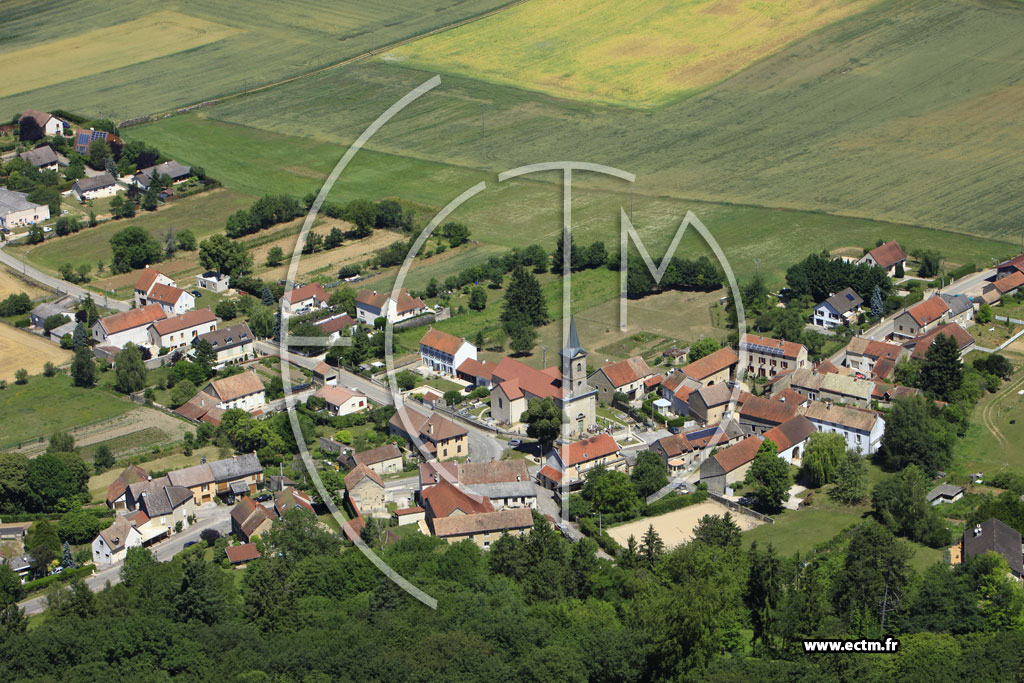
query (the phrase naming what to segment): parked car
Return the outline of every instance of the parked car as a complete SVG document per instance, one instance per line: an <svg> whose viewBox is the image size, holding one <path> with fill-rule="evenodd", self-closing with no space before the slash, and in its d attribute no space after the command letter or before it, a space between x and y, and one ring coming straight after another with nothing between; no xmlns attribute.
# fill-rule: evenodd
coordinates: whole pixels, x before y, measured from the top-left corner
<svg viewBox="0 0 1024 683"><path fill-rule="evenodd" d="M183 549L186 549L198 543L198 541L189 541L183 544Z"/></svg>
<svg viewBox="0 0 1024 683"><path fill-rule="evenodd" d="M191 293L195 298L201 298L202 296L202 292L197 289L193 289Z"/></svg>
<svg viewBox="0 0 1024 683"><path fill-rule="evenodd" d="M522 440L520 439L511 439L508 443L509 447L512 448L518 448L521 444L522 446Z"/></svg>
<svg viewBox="0 0 1024 683"><path fill-rule="evenodd" d="M682 430L678 427L674 426L670 426L669 425L668 430L670 434L679 434Z"/></svg>
<svg viewBox="0 0 1024 683"><path fill-rule="evenodd" d="M264 502L268 501L272 499L272 495L268 493L264 493L254 498L255 502Z"/></svg>

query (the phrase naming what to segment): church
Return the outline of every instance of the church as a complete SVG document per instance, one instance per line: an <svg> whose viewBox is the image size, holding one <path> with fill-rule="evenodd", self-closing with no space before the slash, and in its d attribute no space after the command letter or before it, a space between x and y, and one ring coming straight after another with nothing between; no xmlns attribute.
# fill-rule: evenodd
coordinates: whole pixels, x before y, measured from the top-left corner
<svg viewBox="0 0 1024 683"><path fill-rule="evenodd" d="M504 426L510 426L520 422L522 413L527 410L529 400L536 398L542 399L550 397L563 411L563 438L580 438L587 432L596 430L596 405L597 391L587 383L587 352L580 343L574 319L571 319L567 343L560 353L561 367L554 366L538 370L508 356L495 366L492 377L491 414L497 423Z"/></svg>

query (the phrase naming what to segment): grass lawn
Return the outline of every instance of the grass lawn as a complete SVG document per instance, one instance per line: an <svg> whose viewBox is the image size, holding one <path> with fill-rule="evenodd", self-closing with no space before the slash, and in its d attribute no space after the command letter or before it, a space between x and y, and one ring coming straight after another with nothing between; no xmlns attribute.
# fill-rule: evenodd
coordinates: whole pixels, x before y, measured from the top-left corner
<svg viewBox="0 0 1024 683"><path fill-rule="evenodd" d="M59 373L53 377L32 376L26 385L9 384L0 394L0 415L4 415L0 427L0 447L11 447L23 442L47 437L54 432L111 418L133 409L138 406L102 387L87 389L72 386L71 378Z"/></svg>
<svg viewBox="0 0 1024 683"><path fill-rule="evenodd" d="M985 393L974 410L967 434L956 444L954 462L949 472L962 483L970 473L980 471L989 476L1005 468L1024 471L1024 453L1019 446L1024 440L1024 396L1017 392L1024 390L1024 369L1020 365L1020 357L1013 354L1007 356L1018 367L1010 381L1005 383L993 394Z"/></svg>
<svg viewBox="0 0 1024 683"><path fill-rule="evenodd" d="M140 466L150 473L174 470L189 467L200 463L202 455L206 456L208 462L219 459L217 447L209 446L196 450L190 458L179 451L165 456L144 462ZM125 467L125 463L118 463L115 467L100 474L91 476L87 485L92 502L103 502L108 487L119 475Z"/></svg>

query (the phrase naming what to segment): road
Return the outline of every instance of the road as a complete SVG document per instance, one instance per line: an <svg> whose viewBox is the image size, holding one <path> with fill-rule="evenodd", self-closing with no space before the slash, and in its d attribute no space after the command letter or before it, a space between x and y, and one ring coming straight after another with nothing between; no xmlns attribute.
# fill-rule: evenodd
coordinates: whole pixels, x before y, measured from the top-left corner
<svg viewBox="0 0 1024 683"><path fill-rule="evenodd" d="M101 294L87 290L79 286L58 278L46 274L18 259L4 249L5 243L0 243L0 262L29 278L44 285L45 287L83 299L88 295L92 296L94 301L109 309L122 312L130 309L132 303L105 297Z"/></svg>
<svg viewBox="0 0 1024 683"><path fill-rule="evenodd" d="M231 506L222 505L214 507L201 508L196 511L196 523L184 531L149 547L157 560L163 562L170 561L189 541L199 541L201 533L208 528L217 529L223 536L230 533L230 516ZM94 593L101 590L108 582L113 585L120 582L121 562L98 570L84 580L86 584ZM46 610L46 595L41 595L18 603L28 617Z"/></svg>
<svg viewBox="0 0 1024 683"><path fill-rule="evenodd" d="M470 454L469 459L474 462L485 462L499 459L506 447L506 443L496 438L490 431L461 423L467 430ZM381 405L392 405L394 401L390 390L368 379L343 369L338 368L338 384L363 394L372 401ZM297 354L288 354L288 360L294 364L310 370L323 360L322 356L308 357ZM270 342L256 341L255 346L260 353L277 356L280 352L280 346Z"/></svg>

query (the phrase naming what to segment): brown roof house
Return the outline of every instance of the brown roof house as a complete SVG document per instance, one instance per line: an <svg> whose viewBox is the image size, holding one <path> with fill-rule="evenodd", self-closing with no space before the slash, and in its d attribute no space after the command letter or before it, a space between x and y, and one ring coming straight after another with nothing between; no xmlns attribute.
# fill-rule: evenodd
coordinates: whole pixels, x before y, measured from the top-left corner
<svg viewBox="0 0 1024 683"><path fill-rule="evenodd" d="M739 359L735 351L729 347L725 347L681 368L682 373L706 387L713 385L727 382L738 363Z"/></svg>
<svg viewBox="0 0 1024 683"><path fill-rule="evenodd" d="M536 508L536 487L530 476L524 460L510 460L477 463L434 462L422 463L419 468L419 484L421 493L445 480L472 494L487 497L494 509L522 507Z"/></svg>
<svg viewBox="0 0 1024 683"><path fill-rule="evenodd" d="M339 456L337 460L340 466L350 470L361 464L380 475L391 474L403 471L404 458L398 447L394 444L386 444L379 447L355 453L346 452Z"/></svg>
<svg viewBox="0 0 1024 683"><path fill-rule="evenodd" d="M912 357L916 359L923 359L926 355L928 349L940 335L951 337L955 340L960 351L961 357L973 349L975 345L975 339L958 323L948 323L937 327L925 334L904 344L904 347L910 351Z"/></svg>
<svg viewBox="0 0 1024 683"><path fill-rule="evenodd" d="M591 386L597 389L599 400L607 404L611 403L615 394L620 393L625 395L631 404L644 399L644 382L655 374L641 356L636 356L621 361L607 364L590 375L588 379Z"/></svg>
<svg viewBox="0 0 1024 683"><path fill-rule="evenodd" d="M431 520L434 535L453 543L468 539L484 550L489 550L491 544L505 533L512 535L520 535L529 531L534 524L532 510L523 507L505 509L468 515L443 517Z"/></svg>
<svg viewBox="0 0 1024 683"><path fill-rule="evenodd" d="M254 344L256 339L247 324L245 322L201 334L192 340L193 354L195 345L200 340L210 343L216 353L217 364L232 364L255 358Z"/></svg>
<svg viewBox="0 0 1024 683"><path fill-rule="evenodd" d="M365 395L353 391L345 387L330 385L324 385L313 396L324 399L327 410L331 415L340 416L348 415L366 410L369 404Z"/></svg>
<svg viewBox="0 0 1024 683"><path fill-rule="evenodd" d="M231 565L238 568L245 568L248 562L262 557L255 543L245 543L237 546L226 546L225 551L226 555Z"/></svg>
<svg viewBox="0 0 1024 683"><path fill-rule="evenodd" d="M875 248L870 251L857 261L858 264L865 264L882 268L891 277L895 276L898 267L905 267L905 263L907 256L904 251L896 241L889 241Z"/></svg>
<svg viewBox="0 0 1024 683"><path fill-rule="evenodd" d="M211 381L204 391L218 401L217 405L221 410L240 409L256 414L260 413L266 404L264 386L257 374L250 370L242 373Z"/></svg>
<svg viewBox="0 0 1024 683"><path fill-rule="evenodd" d="M544 467L538 472L538 480L542 486L553 490L558 489L574 490L582 486L586 472L598 466L621 471L627 471L627 461L621 453L619 444L608 434L601 434L560 446L554 455L549 456Z"/></svg>
<svg viewBox="0 0 1024 683"><path fill-rule="evenodd" d="M148 331L148 340L150 345L155 348L175 349L189 347L199 335L214 332L217 328L217 318L209 308L190 310L172 317L155 321ZM160 289L164 285L154 285L154 290ZM153 299L152 291L149 298Z"/></svg>
<svg viewBox="0 0 1024 683"><path fill-rule="evenodd" d="M319 282L295 288L285 293L282 298L283 311L288 314L296 314L303 313L327 306L329 297L324 288Z"/></svg>
<svg viewBox="0 0 1024 683"><path fill-rule="evenodd" d="M354 469L345 476L344 481L349 502L363 515L382 517L389 516L385 501L385 488L382 480L378 474L365 465L357 464Z"/></svg>
<svg viewBox="0 0 1024 683"><path fill-rule="evenodd" d="M230 512L232 533L244 543L248 543L271 528L274 520L274 514L262 505L247 496L243 496Z"/></svg>
<svg viewBox="0 0 1024 683"><path fill-rule="evenodd" d="M421 363L432 371L446 375L455 376L458 368L468 360L476 360L477 350L475 346L464 339L431 327L420 340L420 349Z"/></svg>
<svg viewBox="0 0 1024 683"><path fill-rule="evenodd" d="M741 404L737 410L737 419L745 435L760 435L792 419L797 413L800 405L790 402L777 401L744 393L740 397Z"/></svg>
<svg viewBox="0 0 1024 683"><path fill-rule="evenodd" d="M361 290L356 296L356 306L357 320L372 325L378 317L385 317L389 322L393 323L408 319L430 311L420 298L410 296L406 288L401 288L396 299L391 291Z"/></svg>
<svg viewBox="0 0 1024 683"><path fill-rule="evenodd" d="M437 413L432 413L429 417L411 409L403 407L398 410L389 421L389 429L391 434L405 438L414 448L417 444L414 437L418 437L424 450L431 456L443 460L469 455L468 431L463 427Z"/></svg>
<svg viewBox="0 0 1024 683"><path fill-rule="evenodd" d="M750 436L734 445L721 450L700 464L700 481L706 484L710 492L725 495L730 484L744 480L746 473L762 442L761 436Z"/></svg>
<svg viewBox="0 0 1024 683"><path fill-rule="evenodd" d="M814 424L803 415L797 415L789 420L767 431L762 435L765 440L770 440L777 446L779 457L784 459L789 464L799 464L808 440L816 431Z"/></svg>
<svg viewBox="0 0 1024 683"><path fill-rule="evenodd" d="M884 370L887 376L897 362L910 355L902 346L855 336L847 346L844 352L844 365L858 372L865 378L870 378L875 375L875 368L880 362L879 371Z"/></svg>
<svg viewBox="0 0 1024 683"><path fill-rule="evenodd" d="M695 390L689 397L689 415L695 419L702 426L714 425L722 421L725 416L732 397L733 390L725 383L721 382Z"/></svg>
<svg viewBox="0 0 1024 683"><path fill-rule="evenodd" d="M892 337L896 340L908 340L926 334L947 319L950 310L946 301L941 296L933 296L928 299L917 303L895 317L893 321L893 328Z"/></svg>
<svg viewBox="0 0 1024 683"><path fill-rule="evenodd" d="M121 349L130 342L138 346L149 346L149 329L155 322L167 318L164 310L158 305L153 304L111 315L97 320L92 327L92 338L96 343Z"/></svg>
<svg viewBox="0 0 1024 683"><path fill-rule="evenodd" d="M106 505L116 512L127 510L127 499L126 495L129 485L149 480L149 475L145 470L137 465L128 465L108 487L106 495Z"/></svg>
<svg viewBox="0 0 1024 683"><path fill-rule="evenodd" d="M807 367L808 363L808 351L802 344L751 334L745 334L739 345L741 352L746 350L747 358L746 373L751 376L764 377L773 377L782 372Z"/></svg>
<svg viewBox="0 0 1024 683"><path fill-rule="evenodd" d="M101 531L92 543L92 555L94 563L100 566L113 564L124 560L128 548L142 546L142 534L131 521L123 515L117 515L110 527Z"/></svg>

